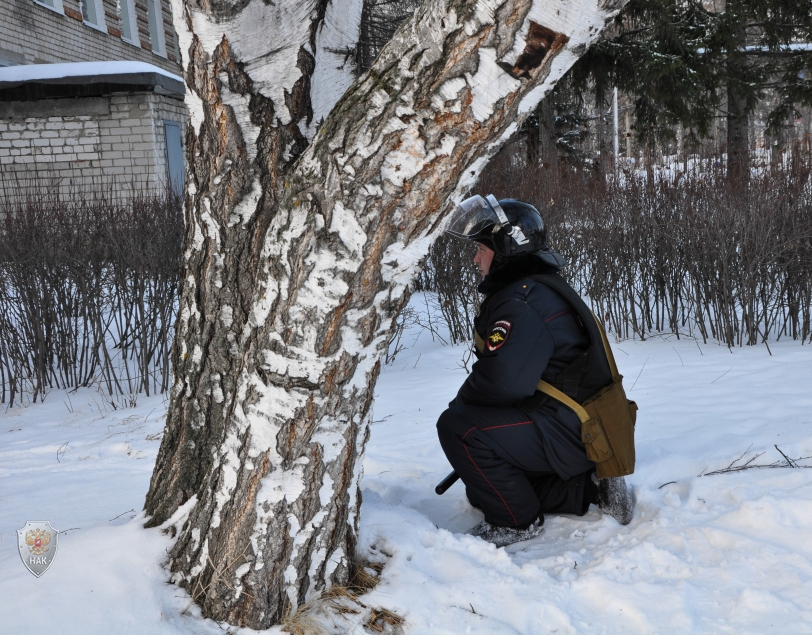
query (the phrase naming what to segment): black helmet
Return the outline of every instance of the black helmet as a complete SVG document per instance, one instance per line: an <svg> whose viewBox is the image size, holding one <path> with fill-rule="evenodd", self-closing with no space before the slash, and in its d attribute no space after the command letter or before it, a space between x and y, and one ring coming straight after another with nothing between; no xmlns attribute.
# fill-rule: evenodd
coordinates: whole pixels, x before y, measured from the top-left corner
<svg viewBox="0 0 812 635"><path fill-rule="evenodd" d="M532 204L512 199L497 200L493 195L482 196L476 195L458 203L445 232L455 236L483 243L495 251L499 259L525 254L534 254L553 267L561 268L566 264L561 256L548 248L546 226L538 210Z"/></svg>

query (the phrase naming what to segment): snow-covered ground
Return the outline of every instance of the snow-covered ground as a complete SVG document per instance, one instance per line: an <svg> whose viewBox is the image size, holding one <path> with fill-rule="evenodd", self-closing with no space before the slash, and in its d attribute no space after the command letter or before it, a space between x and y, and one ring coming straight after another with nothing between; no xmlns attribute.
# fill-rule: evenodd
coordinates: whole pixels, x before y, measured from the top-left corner
<svg viewBox="0 0 812 635"><path fill-rule="evenodd" d="M625 528L593 509L584 517L548 517L544 532L534 540L501 549L462 534L482 517L466 503L461 483L439 498L432 488L450 469L435 438L434 422L466 375L460 364L466 347L441 347L428 332L414 328L403 337L408 347L384 370L378 384L371 435L364 464L361 555L385 563L381 583L362 599L366 605L388 608L405 618L404 632L417 634L664 633L812 633L812 469L761 469L699 477L701 473L721 469L743 454L742 462L760 452L756 465L785 461L775 446L790 458L812 457L812 346L786 341L753 348L733 349L669 337L615 343L614 350L630 397L638 401L637 472L629 478L637 500L634 520ZM158 447L166 406L162 397L139 397L137 407L114 409L101 393L90 389L71 394L52 390L44 403L8 410L0 419L0 633L125 634L224 633L226 627L201 618L185 592L170 584L161 563L172 541L158 530L143 530L141 510ZM28 520L48 520L61 532L57 556L49 571L37 579L21 565L15 532Z"/></svg>

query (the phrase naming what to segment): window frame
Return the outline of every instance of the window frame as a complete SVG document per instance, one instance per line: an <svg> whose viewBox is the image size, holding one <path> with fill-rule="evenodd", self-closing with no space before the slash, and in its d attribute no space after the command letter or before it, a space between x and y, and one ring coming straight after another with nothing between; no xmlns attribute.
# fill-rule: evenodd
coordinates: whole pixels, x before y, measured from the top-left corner
<svg viewBox="0 0 812 635"><path fill-rule="evenodd" d="M96 18L98 23L89 22L88 20L84 19L84 13L82 13L83 20L83 24L100 31L107 33L107 28L104 11L103 0L81 0L84 7L89 3L92 2L95 9Z"/></svg>
<svg viewBox="0 0 812 635"><path fill-rule="evenodd" d="M166 46L164 32L164 26L162 0L146 0L147 10L147 16L150 28L150 42L153 53L167 59ZM155 26L157 42L152 41L152 22L150 19L150 7L152 7L152 12L155 17Z"/></svg>
<svg viewBox="0 0 812 635"><path fill-rule="evenodd" d="M53 6L49 5L43 0L32 0L34 4L45 8L64 16L65 15L62 0L51 0L54 4Z"/></svg>
<svg viewBox="0 0 812 635"><path fill-rule="evenodd" d="M185 159L184 152L183 127L180 121L167 120L163 120L164 144L164 155L166 166L166 181L168 185L177 195L182 196L185 186ZM178 135L177 137L180 143L180 171L179 178L173 181L171 177L170 154L171 154L169 141L168 128L173 128L177 129Z"/></svg>
<svg viewBox="0 0 812 635"><path fill-rule="evenodd" d="M122 33L121 40L132 45L140 47L140 40L138 32L137 19L137 15L135 7L135 0L119 0L122 12L126 9L130 18L130 26L134 36L130 38L125 37L122 28Z"/></svg>

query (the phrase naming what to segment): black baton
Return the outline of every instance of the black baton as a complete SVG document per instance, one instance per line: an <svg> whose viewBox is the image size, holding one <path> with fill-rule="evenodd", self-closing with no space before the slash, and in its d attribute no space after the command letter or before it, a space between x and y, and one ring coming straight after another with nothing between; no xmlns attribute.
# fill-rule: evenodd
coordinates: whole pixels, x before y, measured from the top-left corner
<svg viewBox="0 0 812 635"><path fill-rule="evenodd" d="M436 494L441 495L445 493L459 478L458 474L454 471L453 471L445 477L435 488Z"/></svg>

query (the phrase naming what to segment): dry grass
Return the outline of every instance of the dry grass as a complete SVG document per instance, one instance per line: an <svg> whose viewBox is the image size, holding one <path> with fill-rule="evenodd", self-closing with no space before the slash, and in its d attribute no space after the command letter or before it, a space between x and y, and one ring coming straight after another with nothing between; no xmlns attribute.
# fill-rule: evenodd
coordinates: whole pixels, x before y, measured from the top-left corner
<svg viewBox="0 0 812 635"><path fill-rule="evenodd" d="M359 561L354 564L354 574L348 586L333 586L318 597L297 608L295 612L288 612L280 625L282 629L294 635L325 635L329 632L341 632L339 625L342 618L355 624L363 624L364 628L375 633L397 633L405 620L390 610L370 607L359 598L378 584L384 564ZM313 616L320 611L327 620L333 621L335 628L330 630L320 621Z"/></svg>
<svg viewBox="0 0 812 635"><path fill-rule="evenodd" d="M327 602L331 609L341 615L357 615L361 613L361 609L365 609L369 608L347 587L343 586L333 586L320 597L323 601Z"/></svg>
<svg viewBox="0 0 812 635"><path fill-rule="evenodd" d="M370 617L365 623L365 627L375 632L380 633L387 632L388 628L395 628L404 623L404 619L396 614L386 609L376 610L372 609Z"/></svg>
<svg viewBox="0 0 812 635"><path fill-rule="evenodd" d="M298 607L295 612L291 613L289 609L280 625L282 629L294 635L325 635L326 631L323 625L319 622L310 614L317 606L319 598L306 603Z"/></svg>
<svg viewBox="0 0 812 635"><path fill-rule="evenodd" d="M384 563L356 562L354 574L348 588L358 594L363 594L374 588L380 580L380 575L384 568Z"/></svg>

